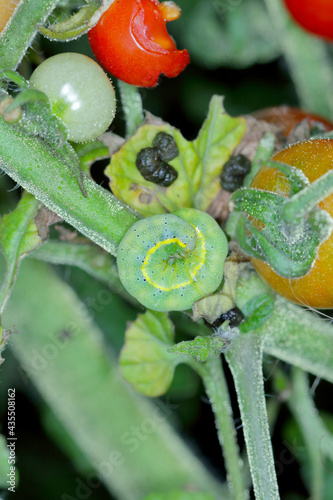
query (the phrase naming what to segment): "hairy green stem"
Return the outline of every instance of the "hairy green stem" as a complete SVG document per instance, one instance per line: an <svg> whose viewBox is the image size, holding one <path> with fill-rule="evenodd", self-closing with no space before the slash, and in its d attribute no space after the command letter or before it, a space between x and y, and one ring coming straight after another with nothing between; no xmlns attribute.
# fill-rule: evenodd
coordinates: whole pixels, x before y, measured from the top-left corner
<svg viewBox="0 0 333 500"><path fill-rule="evenodd" d="M329 118L333 118L333 69L326 44L318 38L305 32L292 20L284 8L282 0L265 0L266 5L271 17L272 21L276 28L276 33L280 35L280 42L292 76L301 105L306 110L320 114Z"/></svg>
<svg viewBox="0 0 333 500"><path fill-rule="evenodd" d="M87 272L90 276L107 285L110 289L118 294L128 302L137 307L139 306L138 302L127 292L120 281L115 260L111 255L95 245L55 241L50 240L41 247L32 253L31 257L54 264L61 265L68 265L77 267Z"/></svg>
<svg viewBox="0 0 333 500"><path fill-rule="evenodd" d="M21 0L16 9L13 15L7 24L0 36L0 70L5 69L15 69L30 46L37 31L36 27L38 23L42 23L47 19L48 15L52 12L59 0Z"/></svg>
<svg viewBox="0 0 333 500"><path fill-rule="evenodd" d="M141 217L121 202L110 193L88 178L84 178L84 184L88 197L84 197L76 180L60 154L44 141L37 138L27 136L17 131L0 117L0 167L12 178L58 215L94 242L112 254L116 256L117 247L128 229Z"/></svg>
<svg viewBox="0 0 333 500"><path fill-rule="evenodd" d="M137 87L126 83L118 79L118 86L120 94L122 105L124 115L126 124L126 136L129 137L134 134L137 129L142 123L144 119L141 96L138 88Z"/></svg>
<svg viewBox="0 0 333 500"><path fill-rule="evenodd" d="M234 379L241 415L250 468L252 477L256 500L279 500L279 495L267 415L263 381L262 360L263 346L262 337L252 333L242 335L234 341L232 347L227 353L226 357Z"/></svg>
<svg viewBox="0 0 333 500"><path fill-rule="evenodd" d="M39 201L31 197L30 201L24 204L24 199L20 200L22 205L21 210L22 215L17 224L12 231L7 232L4 237L4 241L1 241L1 249L5 256L6 262L6 269L3 281L0 288L0 318L4 310L16 278L20 262L22 256L20 253L20 245L22 244L22 240L26 237L27 232L32 221L36 215L40 204ZM4 233L6 228L1 227Z"/></svg>
<svg viewBox="0 0 333 500"><path fill-rule="evenodd" d="M245 500L249 498L249 494L245 487L243 471L243 463L240 456L234 424L228 389L222 367L220 358L214 356L205 363L198 363L195 368L201 376L215 416L215 422L218 434L218 438L222 448L227 472L227 477L230 489L235 500Z"/></svg>
<svg viewBox="0 0 333 500"><path fill-rule="evenodd" d="M303 436L311 465L311 500L322 500L324 487L324 473L323 462L324 450L321 448L326 440L332 447L333 441L332 435L329 440L329 432L325 428L319 416L309 392L309 387L307 374L298 368L293 367L292 376L293 388L291 396L288 400L288 404L296 420L300 426ZM331 450L331 459L333 454Z"/></svg>

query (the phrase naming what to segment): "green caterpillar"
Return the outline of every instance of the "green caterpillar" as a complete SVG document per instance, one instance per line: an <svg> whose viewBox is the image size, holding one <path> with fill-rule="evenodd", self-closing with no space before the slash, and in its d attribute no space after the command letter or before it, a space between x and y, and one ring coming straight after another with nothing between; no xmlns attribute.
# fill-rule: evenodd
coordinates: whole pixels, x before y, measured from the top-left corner
<svg viewBox="0 0 333 500"><path fill-rule="evenodd" d="M193 303L200 298L215 291L222 281L223 275L223 267L228 249L228 243L225 235L215 220L208 214L195 209L181 209L171 214L156 215L136 222L128 231L119 246L117 254L117 262L120 279L127 291L146 307L158 311L185 310L191 308Z"/></svg>

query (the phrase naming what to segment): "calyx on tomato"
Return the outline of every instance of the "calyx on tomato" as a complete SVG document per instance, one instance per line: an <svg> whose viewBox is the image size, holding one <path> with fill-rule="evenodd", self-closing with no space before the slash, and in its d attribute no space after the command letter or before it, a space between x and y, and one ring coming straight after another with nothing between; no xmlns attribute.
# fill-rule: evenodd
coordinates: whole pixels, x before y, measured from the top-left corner
<svg viewBox="0 0 333 500"><path fill-rule="evenodd" d="M231 196L231 201L237 214L234 218L234 229L228 232L236 238L245 252L256 259L266 262L277 275L286 278L298 278L307 274L311 269L317 256L318 247L331 236L333 225L333 220L330 212L317 206L320 201L325 199L333 190L333 172L330 167L333 154L333 140L327 139L316 139L301 143L297 143L282 151L266 162L253 181L250 188L244 188L237 191ZM325 174L310 185L311 175L303 173L304 167L311 165L317 168L319 163L328 167ZM265 182L257 183L257 178L264 179L275 172L275 185L267 190ZM280 161L290 161L290 156L299 168Z"/></svg>
<svg viewBox="0 0 333 500"><path fill-rule="evenodd" d="M168 77L175 77L189 64L189 55L187 50L177 50L175 43L168 33L166 27L166 21L178 18L181 10L172 2L164 2L160 4L158 0L115 0L99 20L95 27L88 32L89 42L96 58L104 68L113 75L127 83L138 86L147 87L155 87L159 77L162 73Z"/></svg>

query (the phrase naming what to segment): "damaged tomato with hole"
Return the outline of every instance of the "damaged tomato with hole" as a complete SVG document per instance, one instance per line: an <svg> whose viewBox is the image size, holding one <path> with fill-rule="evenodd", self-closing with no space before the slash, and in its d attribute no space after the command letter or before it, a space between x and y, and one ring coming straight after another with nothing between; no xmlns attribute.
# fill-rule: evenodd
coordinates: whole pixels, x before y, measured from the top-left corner
<svg viewBox="0 0 333 500"><path fill-rule="evenodd" d="M177 50L174 40L170 36L166 28L166 22L180 18L181 10L173 1L160 2L156 0L115 0L108 9L101 17L96 25L88 33L89 42L96 58L105 70L126 83L143 87L153 87L157 85L161 73L168 77L176 77L182 72L189 62L189 55L187 50Z"/></svg>

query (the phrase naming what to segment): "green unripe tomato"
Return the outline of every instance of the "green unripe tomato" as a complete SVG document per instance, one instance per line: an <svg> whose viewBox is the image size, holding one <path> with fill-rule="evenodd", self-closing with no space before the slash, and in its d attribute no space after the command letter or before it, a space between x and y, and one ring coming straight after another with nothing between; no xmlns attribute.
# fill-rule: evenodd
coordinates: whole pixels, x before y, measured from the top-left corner
<svg viewBox="0 0 333 500"><path fill-rule="evenodd" d="M81 54L73 53L63 53L51 57L43 62L31 75L30 86L45 93L51 102L52 112L62 120L68 129L68 139L77 142L84 142L94 139L107 130L115 115L116 103L115 94L112 84L100 66L93 60Z"/></svg>

